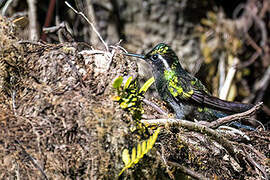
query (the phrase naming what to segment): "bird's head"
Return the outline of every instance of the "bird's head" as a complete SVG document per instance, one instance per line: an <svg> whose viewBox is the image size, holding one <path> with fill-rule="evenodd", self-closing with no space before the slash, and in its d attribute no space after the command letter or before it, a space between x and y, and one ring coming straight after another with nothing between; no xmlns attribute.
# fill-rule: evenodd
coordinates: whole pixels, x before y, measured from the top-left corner
<svg viewBox="0 0 270 180"><path fill-rule="evenodd" d="M128 53L124 55L140 58L143 59L148 62L152 66L154 70L159 71L161 71L173 69L181 67L177 56L173 50L172 51L171 47L164 43L159 43L159 44L155 46L152 50L145 55L134 54Z"/></svg>

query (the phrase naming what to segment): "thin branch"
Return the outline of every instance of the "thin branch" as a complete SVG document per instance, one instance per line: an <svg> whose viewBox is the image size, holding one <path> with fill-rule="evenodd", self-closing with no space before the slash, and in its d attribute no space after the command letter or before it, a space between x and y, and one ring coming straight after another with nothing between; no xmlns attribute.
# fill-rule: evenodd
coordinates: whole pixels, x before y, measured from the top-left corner
<svg viewBox="0 0 270 180"><path fill-rule="evenodd" d="M53 33L57 31L62 28L65 28L65 23L63 22L55 26L49 27L43 27L42 31L45 33Z"/></svg>
<svg viewBox="0 0 270 180"><path fill-rule="evenodd" d="M173 174L169 169L169 167L167 161L167 160L164 155L165 153L165 149L163 144L161 143L155 143L158 144L161 146L161 154L158 150L157 153L161 158L161 159L165 165L166 166L166 170L171 179L173 179L174 180L175 178Z"/></svg>
<svg viewBox="0 0 270 180"><path fill-rule="evenodd" d="M70 32L67 30L67 26L66 23L62 22L61 24L60 22L60 18L59 9L60 11L59 3L61 3L57 0L56 0L55 7L55 22L56 26L58 26L63 23L64 23L66 30L66 31ZM60 28L60 31L57 31L58 38L60 43L63 43L64 41L64 39Z"/></svg>
<svg viewBox="0 0 270 180"><path fill-rule="evenodd" d="M237 65L237 69L241 69L246 67L254 63L257 58L261 55L261 53L257 51L258 52L256 52L245 62L241 64Z"/></svg>
<svg viewBox="0 0 270 180"><path fill-rule="evenodd" d="M201 174L194 171L193 170L186 167L178 163L170 161L167 161L168 164L172 166L174 166L178 168L184 173L196 179L203 180L208 180L208 178L207 178Z"/></svg>
<svg viewBox="0 0 270 180"><path fill-rule="evenodd" d="M249 154L244 147L243 149L247 157L247 159L251 164L262 172L264 176L264 179L267 180L269 179L267 174L265 168L264 168L261 166L256 162L255 161Z"/></svg>
<svg viewBox="0 0 270 180"><path fill-rule="evenodd" d="M97 50L91 49L93 50L83 50L78 53L78 54L85 55L83 54L88 55L101 54L105 54L106 52L101 50Z"/></svg>
<svg viewBox="0 0 270 180"><path fill-rule="evenodd" d="M21 149L23 154L27 156L36 168L39 170L46 180L48 180L48 178L46 174L43 169L38 163L35 158L34 158L28 153L26 151L19 141L17 140L14 141L19 145L19 146Z"/></svg>
<svg viewBox="0 0 270 180"><path fill-rule="evenodd" d="M226 137L226 138L230 140L231 138L230 136L238 136L238 138L240 141L239 137L240 135L240 137L245 139L245 141L250 141L250 137L245 133L238 129L232 128L234 127L224 126L220 126L217 130L217 131L226 134L224 135L228 134L230 135Z"/></svg>
<svg viewBox="0 0 270 180"><path fill-rule="evenodd" d="M143 99L143 102L148 105L152 107L161 114L167 116L169 115L157 105L154 103L146 99Z"/></svg>
<svg viewBox="0 0 270 180"><path fill-rule="evenodd" d="M29 40L21 40L17 42L20 44L30 44L34 45L41 46L45 47L49 45L48 44L44 44L40 42L33 41Z"/></svg>
<svg viewBox="0 0 270 180"><path fill-rule="evenodd" d="M252 108L247 111L240 113L235 114L221 118L220 118L215 121L211 122L208 126L208 127L215 128L219 127L219 126L236 120L245 118L249 117L254 114L254 113L260 109L263 103L261 102L257 104Z"/></svg>
<svg viewBox="0 0 270 180"><path fill-rule="evenodd" d="M237 65L237 69L241 69L246 67L250 65L255 62L256 59L261 55L262 55L262 51L263 52L261 48L261 47L258 46L256 42L252 39L248 33L247 31L245 35L245 36L247 40L247 43L253 47L256 51L247 61L241 64Z"/></svg>
<svg viewBox="0 0 270 180"><path fill-rule="evenodd" d="M147 125L160 124L164 124L168 123L178 125L189 130L197 132L208 135L210 137L217 142L223 146L234 159L238 162L240 166L244 166L247 164L246 163L243 158L243 155L236 147L232 146L232 143L216 131L206 126L202 125L201 124L185 120L175 119L155 119L153 120L141 120L141 122Z"/></svg>
<svg viewBox="0 0 270 180"><path fill-rule="evenodd" d="M109 57L109 62L107 64L106 71L108 71L113 60L114 54L115 56L116 50L114 49L113 48L112 52L108 53L104 53L107 54Z"/></svg>
<svg viewBox="0 0 270 180"><path fill-rule="evenodd" d="M91 26L94 31L98 36L101 41L104 45L107 51L109 51L108 45L107 45L99 33L96 29L92 22L90 22L88 18L81 12L79 12L72 7L66 0L65 3L65 4L77 14L82 16Z"/></svg>
<svg viewBox="0 0 270 180"><path fill-rule="evenodd" d="M1 11L2 16L5 16L6 12L8 8L12 2L14 0L8 0L5 4L2 9L2 13Z"/></svg>
<svg viewBox="0 0 270 180"><path fill-rule="evenodd" d="M17 109L16 104L16 91L14 90L12 90L12 104L14 115L17 116L16 107Z"/></svg>
<svg viewBox="0 0 270 180"><path fill-rule="evenodd" d="M118 40L120 41L115 44L117 45L111 45L110 47L118 50L119 49L120 49L126 53L128 53L128 51L124 48L121 46L120 47L120 42L121 44L122 40Z"/></svg>
<svg viewBox="0 0 270 180"><path fill-rule="evenodd" d="M48 8L46 17L45 22L43 26L44 27L49 27L51 23L52 17L53 16L56 2L56 0L50 0L49 6ZM43 32L41 36L41 39L44 41L46 41L47 37L47 35Z"/></svg>
<svg viewBox="0 0 270 180"><path fill-rule="evenodd" d="M267 42L268 36L265 23L262 21L263 20L259 18L255 13L251 13L255 23L256 23L261 31L261 37L260 46L263 47L265 46Z"/></svg>
<svg viewBox="0 0 270 180"><path fill-rule="evenodd" d="M266 91L268 86L269 86L270 80L270 67L269 65L263 76L261 80L260 80L256 83L255 84L255 89L260 91L260 92L257 97L255 101L256 102L260 101L262 100L264 95Z"/></svg>

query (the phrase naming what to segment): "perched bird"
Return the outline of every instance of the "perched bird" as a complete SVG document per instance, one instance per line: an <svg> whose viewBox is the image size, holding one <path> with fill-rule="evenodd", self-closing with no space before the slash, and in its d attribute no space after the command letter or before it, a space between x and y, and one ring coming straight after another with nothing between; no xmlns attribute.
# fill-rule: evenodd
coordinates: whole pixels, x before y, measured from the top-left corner
<svg viewBox="0 0 270 180"><path fill-rule="evenodd" d="M152 50L145 55L127 53L124 55L140 58L144 60L150 64L152 68L152 72L155 79L155 85L160 97L172 107L176 115L176 118L193 120L195 119L201 121L207 121L209 122L228 115L245 111L253 107L253 105L236 102L231 102L220 99L211 95L207 89L202 83L202 82L183 69L175 52L167 44L161 43L156 45Z"/></svg>

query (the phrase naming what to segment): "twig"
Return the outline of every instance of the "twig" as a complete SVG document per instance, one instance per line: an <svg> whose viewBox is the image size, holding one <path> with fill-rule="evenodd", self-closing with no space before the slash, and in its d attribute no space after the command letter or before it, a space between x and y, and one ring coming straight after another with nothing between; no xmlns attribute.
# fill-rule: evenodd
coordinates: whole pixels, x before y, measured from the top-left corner
<svg viewBox="0 0 270 180"><path fill-rule="evenodd" d="M128 51L124 48L121 46L120 47L120 42L121 44L122 40L118 40L120 41L115 44L117 45L112 45L109 47L116 49L120 49L126 53L128 53Z"/></svg>
<svg viewBox="0 0 270 180"><path fill-rule="evenodd" d="M259 124L260 126L257 127L256 129L257 129L261 126L261 127L263 130L264 132L266 129L263 124L263 123L258 120L254 118L245 118L249 121L253 121ZM264 106L264 104L262 107L262 111Z"/></svg>
<svg viewBox="0 0 270 180"><path fill-rule="evenodd" d="M263 76L261 80L256 83L255 84L255 88L254 86L255 90L258 90L264 87L265 86L267 87L270 81L270 67L269 65Z"/></svg>
<svg viewBox="0 0 270 180"><path fill-rule="evenodd" d="M12 2L14 0L8 0L5 4L3 8L2 9L2 14L1 12L2 16L5 16L6 12L7 9Z"/></svg>
<svg viewBox="0 0 270 180"><path fill-rule="evenodd" d="M143 102L148 105L152 107L161 114L167 116L169 115L159 107L159 106L152 102L146 99L143 99Z"/></svg>
<svg viewBox="0 0 270 180"><path fill-rule="evenodd" d="M17 143L21 149L23 154L25 154L30 160L38 170L39 170L46 180L48 180L48 178L46 174L43 169L42 167L41 169L41 167L35 159L36 158L34 158L28 153L26 151L19 141L17 140L15 140L15 143Z"/></svg>
<svg viewBox="0 0 270 180"><path fill-rule="evenodd" d="M14 115L17 116L16 107L16 91L14 90L12 90L12 104Z"/></svg>
<svg viewBox="0 0 270 180"><path fill-rule="evenodd" d="M145 120L141 120L141 123L143 123L147 125L164 125L168 123L170 124L179 123L180 121L183 122L183 121L194 124L195 123L187 120L183 120L175 119L168 118L166 119L153 119Z"/></svg>
<svg viewBox="0 0 270 180"><path fill-rule="evenodd" d="M221 118L217 119L217 120L210 123L208 127L215 128L219 127L219 126L236 120L245 118L249 117L253 114L259 109L260 109L263 103L261 102L257 104L252 108L247 111L240 113L235 114Z"/></svg>
<svg viewBox="0 0 270 180"><path fill-rule="evenodd" d="M83 50L78 53L79 54L84 55L85 54L89 55L100 54L104 54L107 52L100 50L96 50L92 49L94 50Z"/></svg>
<svg viewBox="0 0 270 180"><path fill-rule="evenodd" d="M246 33L246 38L248 42L247 43L253 47L257 52L261 54L262 52L262 51L261 47L258 46L256 42L252 39L248 33Z"/></svg>
<svg viewBox="0 0 270 180"><path fill-rule="evenodd" d="M166 159L164 155L165 151L164 145L161 143L156 143L159 144L161 147L161 155L159 151L157 151L158 154L161 158L166 167L166 170L171 179L175 180L174 179L176 178L174 176L169 169L169 167Z"/></svg>
<svg viewBox="0 0 270 180"><path fill-rule="evenodd" d="M244 138L245 140L250 141L250 137L245 134L245 133L238 129L232 128L234 127L225 126L221 126L216 130L219 132L220 132L234 136L238 135Z"/></svg>
<svg viewBox="0 0 270 180"><path fill-rule="evenodd" d="M265 23L254 13L251 13L255 23L257 24L261 31L261 37L260 46L262 47L266 45L267 39L268 37Z"/></svg>
<svg viewBox="0 0 270 180"><path fill-rule="evenodd" d="M31 44L39 46L43 46L44 47L48 46L48 44L44 44L40 42L37 42L29 40L22 40L17 42L20 44Z"/></svg>
<svg viewBox="0 0 270 180"><path fill-rule="evenodd" d="M245 62L241 64L237 65L237 69L241 69L246 67L250 65L255 62L255 60L259 57L261 53L259 52L255 52L250 58L250 59Z"/></svg>
<svg viewBox="0 0 270 180"><path fill-rule="evenodd" d="M43 26L43 29L45 26L45 28L50 26L53 14L54 14L55 4L56 4L56 0L50 0L49 6L48 8L46 17L45 22ZM46 41L47 37L46 33L43 32L41 36L41 39L44 41Z"/></svg>
<svg viewBox="0 0 270 180"><path fill-rule="evenodd" d="M237 69L241 69L246 67L250 65L255 62L256 59L261 55L262 55L262 51L263 52L261 48L261 47L258 46L256 42L252 39L248 33L247 32L245 36L248 42L247 43L253 47L256 51L247 61L241 64L237 65Z"/></svg>
<svg viewBox="0 0 270 180"><path fill-rule="evenodd" d="M101 41L104 45L107 51L109 52L109 50L108 46L103 39L99 33L96 29L94 25L89 20L82 12L79 12L72 7L66 0L65 3L65 4L77 14L82 16L91 26L94 31L98 36Z"/></svg>
<svg viewBox="0 0 270 180"><path fill-rule="evenodd" d="M110 53L106 52L105 55L106 53L109 57L109 62L107 64L106 71L108 71L112 62L114 56L116 52L116 51L114 48Z"/></svg>
<svg viewBox="0 0 270 180"><path fill-rule="evenodd" d="M201 174L194 171L193 170L186 167L175 162L169 161L167 161L168 164L172 166L174 166L178 168L184 173L196 179L203 180L208 180L208 178L207 178Z"/></svg>
<svg viewBox="0 0 270 180"><path fill-rule="evenodd" d="M45 33L53 33L59 30L60 29L65 27L65 23L63 22L59 24L60 25L49 27L43 27L42 31Z"/></svg>
<svg viewBox="0 0 270 180"><path fill-rule="evenodd" d="M67 26L64 22L60 23L59 7L59 2L60 4L59 0L56 0L55 7L55 22L56 26L58 26L63 23L64 23L66 30L67 31L70 33L67 29ZM60 43L63 43L64 41L63 36L60 28L60 31L57 31L58 38Z"/></svg>
<svg viewBox="0 0 270 180"><path fill-rule="evenodd" d="M262 20L264 16L267 11L269 11L269 1L263 1L263 6L259 14L259 16Z"/></svg>
<svg viewBox="0 0 270 180"><path fill-rule="evenodd" d="M165 123L175 124L187 129L190 130L204 134L206 134L224 147L233 158L238 162L241 167L242 164L242 166L246 165L246 163L243 158L243 154L241 154L240 150L239 150L235 147L231 145L233 144L229 141L219 133L216 131L206 126L202 125L201 124L185 120L175 119L156 119L152 120L141 120L141 122L148 125L159 124L167 124Z"/></svg>
<svg viewBox="0 0 270 180"><path fill-rule="evenodd" d="M247 157L247 159L253 166L257 168L263 173L264 177L265 180L268 180L268 176L264 168L262 167L256 162L255 161L249 154L244 147L243 149Z"/></svg>
<svg viewBox="0 0 270 180"><path fill-rule="evenodd" d="M264 73L263 77L258 81L254 84L252 92L252 95L246 98L245 101L250 101L255 98L255 94L258 94L256 100L254 101L256 102L260 101L263 97L268 86L269 86L270 80L270 67L269 65L267 69ZM267 114L270 114L270 110L269 113L266 111L265 110L264 106L263 109ZM257 91L261 91L258 93L257 92Z"/></svg>
<svg viewBox="0 0 270 180"><path fill-rule="evenodd" d="M266 90L270 82L270 65L269 65L261 80L259 81L255 84L255 88L256 90L260 90L260 92L257 97L255 101L256 102L257 102L262 100Z"/></svg>
<svg viewBox="0 0 270 180"><path fill-rule="evenodd" d="M128 53L128 51L124 48L121 46L117 45L116 47L120 49L126 53Z"/></svg>

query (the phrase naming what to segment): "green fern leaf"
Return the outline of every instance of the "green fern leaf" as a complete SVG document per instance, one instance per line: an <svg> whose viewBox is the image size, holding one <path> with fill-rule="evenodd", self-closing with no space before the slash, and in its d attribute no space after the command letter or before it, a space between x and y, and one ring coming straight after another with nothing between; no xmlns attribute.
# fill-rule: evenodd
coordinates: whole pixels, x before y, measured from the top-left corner
<svg viewBox="0 0 270 180"><path fill-rule="evenodd" d="M119 89L123 81L123 77L121 76L118 77L114 80L112 86L114 87L112 88Z"/></svg>
<svg viewBox="0 0 270 180"><path fill-rule="evenodd" d="M132 156L131 161L134 162L135 162L136 158L136 148L134 146L132 149L132 154L131 158Z"/></svg>
<svg viewBox="0 0 270 180"><path fill-rule="evenodd" d="M142 142L137 145L137 153L135 147L132 148L131 158L130 160L130 155L128 151L128 149L124 149L122 153L122 159L125 164L125 166L121 171L119 174L119 176L127 169L133 166L133 165L138 163L141 158L143 158L143 157L146 153L150 151L150 150L153 146L157 138L160 131L160 128L158 128L154 133L148 140Z"/></svg>
<svg viewBox="0 0 270 180"><path fill-rule="evenodd" d="M155 80L153 76L152 78L151 78L145 82L143 86L140 88L139 93L143 92L142 91L146 92L148 89L154 82Z"/></svg>
<svg viewBox="0 0 270 180"><path fill-rule="evenodd" d="M122 153L122 159L125 164L126 167L131 161L130 156L128 150L129 149L124 149Z"/></svg>
<svg viewBox="0 0 270 180"><path fill-rule="evenodd" d="M142 154L146 154L147 150L146 141L143 141L142 146Z"/></svg>
<svg viewBox="0 0 270 180"><path fill-rule="evenodd" d="M127 80L124 86L124 89L127 89L132 81L132 76L130 76Z"/></svg>

